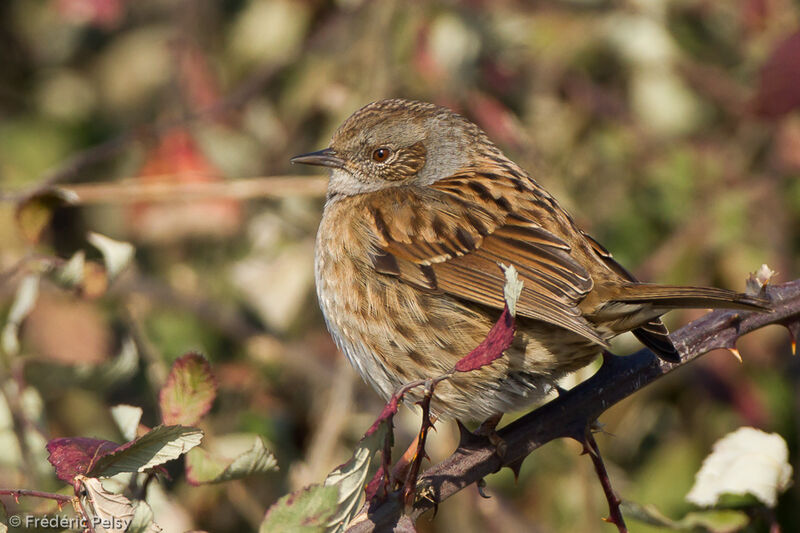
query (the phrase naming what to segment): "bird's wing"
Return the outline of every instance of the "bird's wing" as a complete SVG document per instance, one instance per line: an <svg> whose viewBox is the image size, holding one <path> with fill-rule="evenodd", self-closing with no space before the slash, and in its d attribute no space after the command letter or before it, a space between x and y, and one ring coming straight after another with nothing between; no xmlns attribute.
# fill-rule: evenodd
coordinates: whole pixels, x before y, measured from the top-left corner
<svg viewBox="0 0 800 533"><path fill-rule="evenodd" d="M367 210L367 218L378 241L372 259L373 267L379 272L396 277L423 290L445 293L464 300L500 309L504 306L503 292L504 276L498 264L515 265L524 284L517 306L518 315L547 322L574 332L602 346L607 346L606 342L583 316L577 305L594 286L589 273L574 256L571 246L547 227L557 226L564 231L575 231L566 216L545 193L539 193L510 176L470 173L470 176L453 176L426 188L391 188L373 196Z"/></svg>

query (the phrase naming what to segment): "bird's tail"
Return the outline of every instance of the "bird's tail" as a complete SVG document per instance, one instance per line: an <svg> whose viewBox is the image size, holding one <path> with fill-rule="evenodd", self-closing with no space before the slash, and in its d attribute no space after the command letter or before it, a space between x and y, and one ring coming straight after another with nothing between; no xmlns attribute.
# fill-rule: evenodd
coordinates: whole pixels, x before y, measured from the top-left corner
<svg viewBox="0 0 800 533"><path fill-rule="evenodd" d="M723 289L707 287L675 286L640 283L631 283L624 286L619 298L614 298L615 302L650 304L654 308L665 310L683 308L725 308L761 311L770 311L769 301L763 298Z"/></svg>

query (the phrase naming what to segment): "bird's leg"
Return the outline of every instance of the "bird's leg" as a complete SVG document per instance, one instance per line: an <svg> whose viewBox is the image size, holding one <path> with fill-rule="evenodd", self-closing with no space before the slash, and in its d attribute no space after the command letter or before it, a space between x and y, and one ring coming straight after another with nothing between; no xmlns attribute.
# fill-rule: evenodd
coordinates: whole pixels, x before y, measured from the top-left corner
<svg viewBox="0 0 800 533"><path fill-rule="evenodd" d="M497 427L504 413L498 413L486 419L474 432L475 435L481 436L487 438L491 444L495 446L495 453L501 458L505 457L506 449L506 444L496 431Z"/></svg>
<svg viewBox="0 0 800 533"><path fill-rule="evenodd" d="M433 421L430 415L430 404L434 387L436 382L432 380L428 380L425 384L425 388L423 397L419 403L422 413L422 421L420 431L416 440L417 446L410 464L403 490L403 497L406 505L411 505L414 501L418 476L423 458L427 457L425 450L425 443L429 429L433 428Z"/></svg>
<svg viewBox="0 0 800 533"><path fill-rule="evenodd" d="M609 506L609 517L604 520L615 525L620 533L627 533L627 528L622 515L620 507L621 501L614 492L597 444L594 438L591 428L587 428L582 444L584 448L584 453L589 455L592 460L595 470L602 487Z"/></svg>

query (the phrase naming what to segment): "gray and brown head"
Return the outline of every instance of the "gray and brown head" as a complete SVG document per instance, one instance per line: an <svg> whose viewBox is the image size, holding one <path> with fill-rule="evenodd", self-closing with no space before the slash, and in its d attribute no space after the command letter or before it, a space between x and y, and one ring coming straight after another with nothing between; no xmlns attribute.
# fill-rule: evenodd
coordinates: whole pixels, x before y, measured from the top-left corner
<svg viewBox="0 0 800 533"><path fill-rule="evenodd" d="M346 120L334 134L329 148L292 158L291 162L331 167L329 193L346 196L370 192L397 185L428 185L469 167L478 156L479 150L496 149L480 128L463 117L446 108L427 103L402 99L389 99L371 103L357 111Z"/></svg>

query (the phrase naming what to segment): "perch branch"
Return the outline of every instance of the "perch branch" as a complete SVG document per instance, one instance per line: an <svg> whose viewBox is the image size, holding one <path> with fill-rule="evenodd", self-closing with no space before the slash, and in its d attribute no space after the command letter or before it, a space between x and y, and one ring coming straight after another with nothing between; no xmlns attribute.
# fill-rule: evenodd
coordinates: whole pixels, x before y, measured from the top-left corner
<svg viewBox="0 0 800 533"><path fill-rule="evenodd" d="M400 498L389 498L371 505L367 503L348 529L350 533L391 530L402 518L414 521L423 513L457 492L504 467L517 465L537 448L557 438L570 437L582 442L587 427L611 406L668 373L715 349L732 349L740 336L765 326L775 324L787 326L794 339L800 332L800 279L788 283L765 287L773 308L773 313L733 311L714 311L672 333L671 338L681 354L681 362L673 364L659 360L651 351L644 349L628 356L609 356L595 375L566 393L499 430L498 434L506 443L508 449L501 459L492 444L475 440L464 440L450 457L420 475L419 485L433 498L420 498L406 511Z"/></svg>

